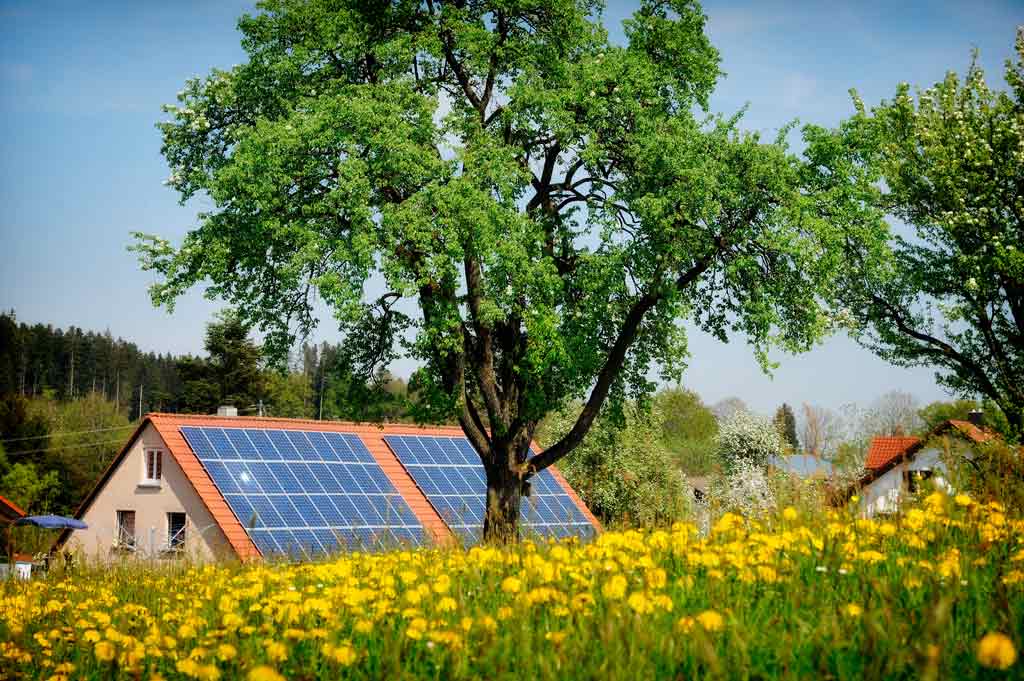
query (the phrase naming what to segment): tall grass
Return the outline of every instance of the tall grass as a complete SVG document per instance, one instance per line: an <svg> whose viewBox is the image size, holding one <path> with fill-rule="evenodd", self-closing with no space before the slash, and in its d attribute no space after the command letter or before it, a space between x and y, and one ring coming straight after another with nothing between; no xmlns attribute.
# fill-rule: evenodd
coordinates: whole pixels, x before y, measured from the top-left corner
<svg viewBox="0 0 1024 681"><path fill-rule="evenodd" d="M126 565L103 570L86 569L31 582L9 582L0 586L0 670L10 678L110 678L114 676L180 678L293 678L516 679L769 678L773 679L1006 678L1022 675L1020 661L1001 671L982 665L1006 665L1024 637L1024 522L1008 517L1001 507L934 493L919 507L891 520L857 520L846 511L811 515L789 508L756 521L726 513L705 537L683 522L664 529L610 531L588 545L527 543L512 548L428 549L339 556L324 563L187 566L152 571ZM1007 638L989 638L980 660L978 642L992 632Z"/></svg>

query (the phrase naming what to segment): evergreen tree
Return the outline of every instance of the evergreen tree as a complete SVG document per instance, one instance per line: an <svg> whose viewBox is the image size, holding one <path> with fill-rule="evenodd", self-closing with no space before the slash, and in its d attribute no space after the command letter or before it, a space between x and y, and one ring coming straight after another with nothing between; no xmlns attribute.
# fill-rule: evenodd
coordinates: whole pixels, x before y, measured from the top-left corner
<svg viewBox="0 0 1024 681"><path fill-rule="evenodd" d="M799 440L798 440L795 414L791 408L787 403L783 403L777 410L773 420L776 426L783 438L786 444L790 446L794 452L799 450Z"/></svg>

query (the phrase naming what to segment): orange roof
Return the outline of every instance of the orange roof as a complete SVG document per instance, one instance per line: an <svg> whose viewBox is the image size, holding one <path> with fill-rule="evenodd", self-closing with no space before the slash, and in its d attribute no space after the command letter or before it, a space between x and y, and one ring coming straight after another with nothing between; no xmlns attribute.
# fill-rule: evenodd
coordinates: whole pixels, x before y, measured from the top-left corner
<svg viewBox="0 0 1024 681"><path fill-rule="evenodd" d="M13 502L0 495L0 516L7 517L13 519L25 516L26 512Z"/></svg>
<svg viewBox="0 0 1024 681"><path fill-rule="evenodd" d="M406 424L377 424L260 417L234 417L148 413L125 446L110 465L96 486L76 512L76 518L82 515L147 424L152 424L160 435L171 454L223 532L240 559L245 560L260 557L260 552L181 433L181 426L216 427L238 427L281 430L308 430L354 434L358 436L398 492L402 496L425 530L440 544L453 540L452 532L384 440L384 435L431 435L463 438L462 428L454 426L421 426ZM556 469L552 466L550 470L554 478L597 529L601 525ZM58 541L58 546L70 534L65 532Z"/></svg>
<svg viewBox="0 0 1024 681"><path fill-rule="evenodd" d="M865 468L871 470L882 468L892 460L906 452L907 450L920 442L920 438L916 437L896 436L890 437L874 437L870 444L865 463Z"/></svg>
<svg viewBox="0 0 1024 681"><path fill-rule="evenodd" d="M961 432L962 435L975 442L980 444L990 441L996 437L994 433L988 430L983 429L968 421L950 419L947 423Z"/></svg>

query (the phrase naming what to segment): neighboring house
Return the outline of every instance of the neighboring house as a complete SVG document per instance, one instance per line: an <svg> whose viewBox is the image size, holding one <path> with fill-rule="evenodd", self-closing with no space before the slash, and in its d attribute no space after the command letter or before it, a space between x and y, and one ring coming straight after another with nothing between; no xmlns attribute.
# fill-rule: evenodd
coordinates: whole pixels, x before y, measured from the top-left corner
<svg viewBox="0 0 1024 681"><path fill-rule="evenodd" d="M949 488L948 472L940 456L946 448L942 440L956 439L966 443L970 447L988 442L995 436L975 423L959 420L949 420L940 424L923 438L898 436L894 437L876 437L871 442L865 464L866 473L842 495L841 500L845 501L855 495L859 495L859 507L864 516L895 512L904 498L917 492L922 482L930 479L936 486Z"/></svg>
<svg viewBox="0 0 1024 681"><path fill-rule="evenodd" d="M62 533L54 549L83 553L86 560L131 555L168 559L185 554L201 560L235 558L244 560L275 555L298 558L342 550L460 540L468 544L480 539L485 489L482 464L459 428L390 424L380 425L233 416L195 416L148 413L74 515L88 524L88 529ZM525 532L548 536L592 536L600 525L559 473L551 468L534 477L530 496L523 501L522 525Z"/></svg>
<svg viewBox="0 0 1024 681"><path fill-rule="evenodd" d="M8 524L26 515L25 511L21 509L18 505L4 497L0 495L0 523L4 524Z"/></svg>

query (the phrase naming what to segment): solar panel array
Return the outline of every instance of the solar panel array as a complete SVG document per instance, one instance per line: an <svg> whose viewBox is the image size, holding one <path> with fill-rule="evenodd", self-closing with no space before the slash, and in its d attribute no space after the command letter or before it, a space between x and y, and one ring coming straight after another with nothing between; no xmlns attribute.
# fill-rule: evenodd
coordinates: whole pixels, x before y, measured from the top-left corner
<svg viewBox="0 0 1024 681"><path fill-rule="evenodd" d="M384 439L444 521L467 544L481 541L485 511L486 480L484 469L479 457L466 438L429 436L385 435ZM523 500L520 510L521 525L526 534L560 538L574 536L588 538L594 535L594 526L546 468L531 479L531 495Z"/></svg>
<svg viewBox="0 0 1024 681"><path fill-rule="evenodd" d="M401 545L418 545L424 542L424 528L356 434L334 432L182 426L182 434L263 556L278 554L295 558L333 552L345 548L377 548Z"/></svg>

